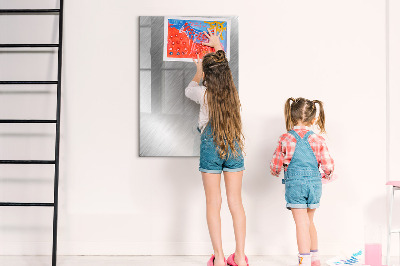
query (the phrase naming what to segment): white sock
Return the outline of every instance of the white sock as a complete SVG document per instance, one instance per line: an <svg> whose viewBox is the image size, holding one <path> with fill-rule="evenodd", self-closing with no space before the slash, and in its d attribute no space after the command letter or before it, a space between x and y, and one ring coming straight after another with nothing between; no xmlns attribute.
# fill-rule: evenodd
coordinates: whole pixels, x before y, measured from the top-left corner
<svg viewBox="0 0 400 266"><path fill-rule="evenodd" d="M309 254L304 254L306 255L299 254L298 257L299 261L298 265L301 266L311 266L311 255Z"/></svg>
<svg viewBox="0 0 400 266"><path fill-rule="evenodd" d="M318 250L314 251L309 252L311 253L311 260L312 262L320 260L319 259L319 257Z"/></svg>

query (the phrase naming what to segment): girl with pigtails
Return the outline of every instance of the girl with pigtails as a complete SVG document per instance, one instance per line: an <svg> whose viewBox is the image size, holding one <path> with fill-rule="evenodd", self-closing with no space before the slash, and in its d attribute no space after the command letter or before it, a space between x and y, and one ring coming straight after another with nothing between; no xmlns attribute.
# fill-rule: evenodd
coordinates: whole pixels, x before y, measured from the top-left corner
<svg viewBox="0 0 400 266"><path fill-rule="evenodd" d="M271 174L278 177L283 167L284 173L285 195L287 209L291 210L296 226L296 231L298 250L298 266L320 266L320 261L318 255L318 245L317 232L313 220L314 215L316 210L319 206L322 189L322 178L328 180L332 177L334 168L334 162L329 153L325 141L323 137L314 133L310 127L316 123L322 133L325 132L325 117L323 103L318 100L310 100L302 98L288 98L285 104L285 119L287 132L280 137L270 165ZM317 104L319 107L319 112L317 120Z"/></svg>

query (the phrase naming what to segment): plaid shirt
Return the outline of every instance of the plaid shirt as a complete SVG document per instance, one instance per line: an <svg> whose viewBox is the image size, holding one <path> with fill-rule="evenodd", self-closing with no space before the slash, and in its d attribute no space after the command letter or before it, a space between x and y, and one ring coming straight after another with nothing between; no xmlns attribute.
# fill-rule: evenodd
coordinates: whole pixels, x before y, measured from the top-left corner
<svg viewBox="0 0 400 266"><path fill-rule="evenodd" d="M285 172L290 162L295 150L296 144L296 139L291 133L286 133L281 135L278 142L278 146L275 151L272 159L270 165L271 174L275 176L279 176L283 165ZM316 134L311 134L308 139L310 145L315 155L318 162L318 165L322 171L322 178L330 179L332 176L334 168L334 162L329 153L325 141L323 137ZM305 137L304 136L310 129L309 127L301 126L296 126L292 129L301 137Z"/></svg>

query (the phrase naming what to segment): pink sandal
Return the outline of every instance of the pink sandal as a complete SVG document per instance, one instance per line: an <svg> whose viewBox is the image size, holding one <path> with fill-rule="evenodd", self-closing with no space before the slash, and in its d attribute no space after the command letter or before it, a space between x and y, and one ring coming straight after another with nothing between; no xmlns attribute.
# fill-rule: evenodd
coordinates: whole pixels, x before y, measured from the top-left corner
<svg viewBox="0 0 400 266"><path fill-rule="evenodd" d="M235 255L235 253L234 253L230 255L227 260L227 264L230 266L239 266L235 263L234 259ZM247 264L247 266L249 266L248 260L247 256L245 256L245 260Z"/></svg>
<svg viewBox="0 0 400 266"><path fill-rule="evenodd" d="M207 266L214 266L215 255L213 253L212 255L208 262L207 261ZM227 264L227 262L224 256L224 261L226 266Z"/></svg>

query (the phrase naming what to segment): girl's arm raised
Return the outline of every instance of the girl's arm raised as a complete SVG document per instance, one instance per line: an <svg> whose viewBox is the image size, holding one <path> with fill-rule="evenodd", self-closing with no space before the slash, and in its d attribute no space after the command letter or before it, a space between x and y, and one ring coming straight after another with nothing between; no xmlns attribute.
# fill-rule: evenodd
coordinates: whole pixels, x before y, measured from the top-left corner
<svg viewBox="0 0 400 266"><path fill-rule="evenodd" d="M202 69L202 63L198 55L197 59L197 63L195 59L193 59L193 60L196 66L197 70L195 75L192 80L189 84L187 88L185 90L185 96L199 104L200 104L200 102L203 98L204 97L205 89L204 87L199 85L200 82L202 77L203 72Z"/></svg>
<svg viewBox="0 0 400 266"><path fill-rule="evenodd" d="M195 75L192 80L193 81L198 82L196 83L200 83L203 73L202 66L202 59L201 61L198 54L197 57L197 63L195 59L193 59L194 63L195 63L196 67L197 70Z"/></svg>
<svg viewBox="0 0 400 266"><path fill-rule="evenodd" d="M222 32L222 30L218 33L217 29L216 28L212 31L209 29L207 29L208 33L206 32L203 33L208 37L209 41L208 43L204 43L204 42L201 44L212 47L216 50L214 51L223 50L220 41L220 36Z"/></svg>

